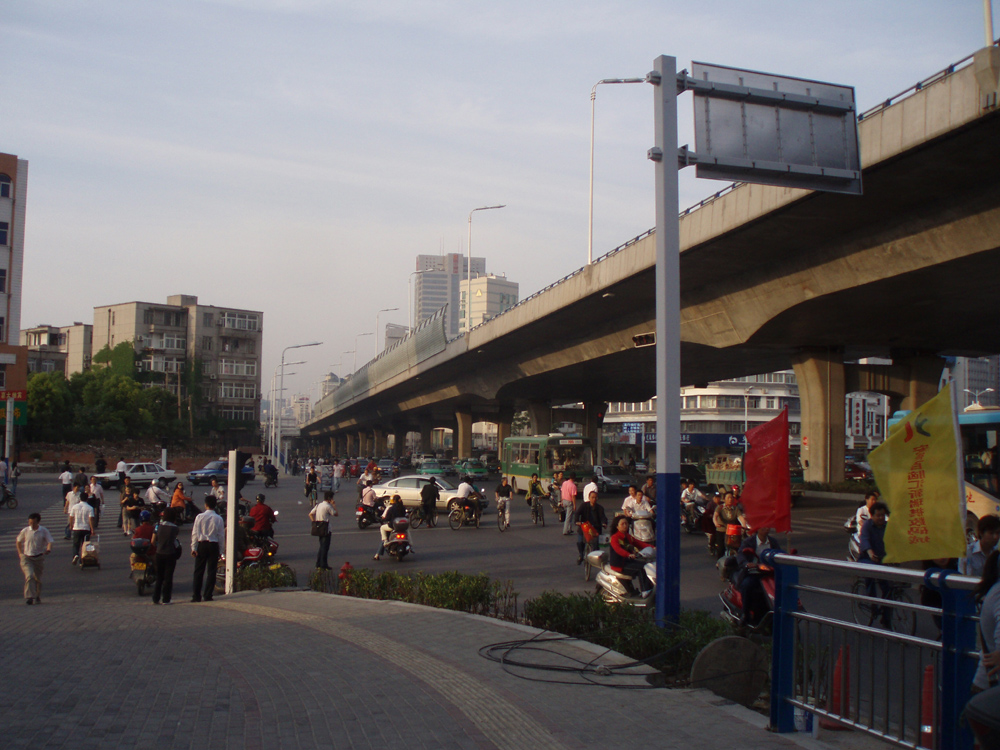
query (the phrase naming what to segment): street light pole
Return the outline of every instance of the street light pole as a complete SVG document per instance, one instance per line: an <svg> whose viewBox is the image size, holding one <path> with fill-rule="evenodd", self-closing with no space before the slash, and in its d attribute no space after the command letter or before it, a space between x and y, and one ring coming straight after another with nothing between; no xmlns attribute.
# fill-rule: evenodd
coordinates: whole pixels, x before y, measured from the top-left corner
<svg viewBox="0 0 1000 750"><path fill-rule="evenodd" d="M285 362L285 355L288 350L293 349L319 346L323 342L313 342L305 344L288 346L282 351L281 364L280 387L280 392L283 393L284 389L283 383ZM279 417L277 429L277 445L276 447L277 459L280 463L282 431L283 424Z"/></svg>
<svg viewBox="0 0 1000 750"><path fill-rule="evenodd" d="M593 205L594 183L594 155L595 111L596 94L597 86L604 84L644 83L646 78L634 78L622 79L603 79L594 84L590 93L591 105L590 161L589 198L588 260L588 265L593 263Z"/></svg>
<svg viewBox="0 0 1000 750"><path fill-rule="evenodd" d="M974 389L973 390L967 389L963 389L964 392L974 396L975 401L975 405L981 406L980 399L980 395L984 393L994 392L994 388L987 388L982 390Z"/></svg>
<svg viewBox="0 0 1000 750"><path fill-rule="evenodd" d="M398 311L398 307L396 308L388 308L379 310L376 315L375 336L375 357L379 356L378 355L378 346L379 316L381 312Z"/></svg>
<svg viewBox="0 0 1000 750"><path fill-rule="evenodd" d="M466 332L471 328L471 273L472 251L472 214L477 211L501 209L507 205L503 205L485 206L472 209L469 214L468 221L468 255L467 278L467 289L466 312Z"/></svg>
<svg viewBox="0 0 1000 750"><path fill-rule="evenodd" d="M754 386L750 386L744 390L745 409L744 428L744 433L748 432L748 408L749 396L754 390ZM744 440L744 446L746 441Z"/></svg>

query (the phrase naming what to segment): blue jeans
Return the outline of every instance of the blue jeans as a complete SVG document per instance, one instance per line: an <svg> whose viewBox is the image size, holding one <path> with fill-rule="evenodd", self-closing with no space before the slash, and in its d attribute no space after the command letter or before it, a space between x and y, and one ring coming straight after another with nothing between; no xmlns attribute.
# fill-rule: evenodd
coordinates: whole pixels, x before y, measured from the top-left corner
<svg viewBox="0 0 1000 750"><path fill-rule="evenodd" d="M564 522L563 531L564 534L569 534L573 531L574 525L574 506L563 504L563 507L566 512L566 517Z"/></svg>

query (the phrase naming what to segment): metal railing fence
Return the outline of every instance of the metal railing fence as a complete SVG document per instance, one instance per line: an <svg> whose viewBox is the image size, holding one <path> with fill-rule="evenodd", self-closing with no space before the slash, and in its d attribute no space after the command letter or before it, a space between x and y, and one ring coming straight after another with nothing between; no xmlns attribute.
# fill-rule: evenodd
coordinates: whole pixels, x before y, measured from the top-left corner
<svg viewBox="0 0 1000 750"><path fill-rule="evenodd" d="M940 569L920 571L790 555L768 549L761 558L775 569L775 605L773 626L772 681L770 709L772 728L779 732L796 732L796 711L866 732L902 747L959 750L972 750L972 735L960 722L977 666L975 610L972 591L978 580ZM855 621L842 620L803 611L800 594L835 599L850 604ZM824 572L854 584L843 589L799 584L800 568ZM908 593L922 585L941 596L941 608L913 603ZM917 621L925 623L928 616L940 625L940 641L915 635ZM865 578L885 582L880 597L863 593ZM887 607L891 629L875 627L880 607Z"/></svg>

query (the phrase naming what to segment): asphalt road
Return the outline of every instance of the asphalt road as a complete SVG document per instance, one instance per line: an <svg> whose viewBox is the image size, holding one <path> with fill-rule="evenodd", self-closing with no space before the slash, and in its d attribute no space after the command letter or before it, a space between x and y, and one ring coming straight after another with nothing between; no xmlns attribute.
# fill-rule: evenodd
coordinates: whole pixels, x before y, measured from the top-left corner
<svg viewBox="0 0 1000 750"><path fill-rule="evenodd" d="M378 529L358 530L354 515L356 492L352 486L337 493L339 516L333 525L330 563L337 568L347 560L356 567L431 573L454 570L470 573L484 572L496 578L512 580L522 602L549 589L564 593L593 591L594 583L585 583L582 570L576 563L575 537L562 537L560 524L550 511L545 528L533 526L523 497L513 502L511 529L500 534L490 510L480 529L464 528L454 532L442 522L436 529L421 528L412 533L416 554L399 563L391 559L371 560L379 542ZM44 580L47 596L88 594L115 597L138 596L129 579L128 542L115 526L113 512L100 523L102 569L81 570L72 566L70 544L62 539L63 517L61 512L60 487L54 476L23 476L18 489L19 508L0 510L0 583L0 597L20 598L22 581L14 547L15 536L26 523L28 512L38 511L57 542L47 562ZM268 502L280 515L275 534L280 546L278 558L296 569L303 584L314 566L316 540L309 535L308 502L303 496L300 478L287 477L266 493ZM853 507L851 503L806 498L793 511L793 531L789 542L803 554L842 559L847 543L841 525ZM718 594L723 588L702 536L681 534L681 594L684 607L719 611ZM175 580L175 598L190 596L192 560L186 556L179 562ZM623 495L610 495L600 498L610 518L620 505ZM244 491L248 499L265 490L258 479ZM204 495L204 488L194 488L196 501ZM487 486L493 509L493 482ZM182 539L187 538L187 526L181 532Z"/></svg>

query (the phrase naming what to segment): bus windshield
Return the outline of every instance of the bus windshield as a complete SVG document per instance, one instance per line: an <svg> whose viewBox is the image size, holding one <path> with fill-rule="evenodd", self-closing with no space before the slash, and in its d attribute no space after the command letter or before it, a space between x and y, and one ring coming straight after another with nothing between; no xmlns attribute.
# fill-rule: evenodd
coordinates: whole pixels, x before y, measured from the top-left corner
<svg viewBox="0 0 1000 750"><path fill-rule="evenodd" d="M566 473L575 472L581 475L585 472L593 472L593 465L592 450L590 445L582 444L582 441L571 441L577 444L564 444L572 442L569 440L554 441L546 450L546 458L550 471L561 471Z"/></svg>

